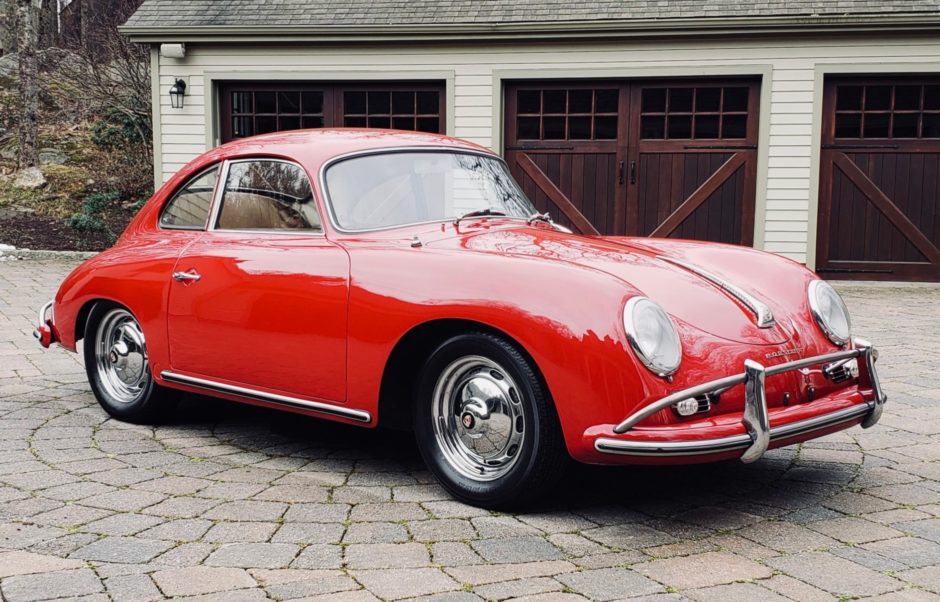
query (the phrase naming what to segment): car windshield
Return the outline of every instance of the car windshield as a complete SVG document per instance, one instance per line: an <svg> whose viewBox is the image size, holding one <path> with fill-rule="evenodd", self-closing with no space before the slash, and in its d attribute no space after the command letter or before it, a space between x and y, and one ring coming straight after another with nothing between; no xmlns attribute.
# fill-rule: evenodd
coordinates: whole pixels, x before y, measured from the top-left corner
<svg viewBox="0 0 940 602"><path fill-rule="evenodd" d="M503 215L525 219L535 213L535 208L518 187L501 160L483 155L441 151L415 151L371 154L345 159L330 166L325 175L327 197L338 226L347 231L370 230L419 223L455 219L473 212L483 215Z"/></svg>

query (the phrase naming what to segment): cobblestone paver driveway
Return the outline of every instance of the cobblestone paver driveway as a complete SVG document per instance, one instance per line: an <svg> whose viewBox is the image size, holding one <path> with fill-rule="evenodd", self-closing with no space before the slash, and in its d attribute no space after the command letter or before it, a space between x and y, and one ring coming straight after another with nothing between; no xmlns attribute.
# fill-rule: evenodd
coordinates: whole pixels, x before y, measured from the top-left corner
<svg viewBox="0 0 940 602"><path fill-rule="evenodd" d="M232 602L274 599L388 600L428 596L444 600L506 599L553 600L640 598L662 600L828 600L870 596L882 600L940 600L940 483L940 287L840 285L855 318L855 332L876 342L883 354L879 366L891 400L880 425L866 432L859 428L801 446L771 452L760 463L650 469L578 468L558 495L531 513L497 514L456 503L432 482L408 436L361 430L204 398L188 399L173 423L151 429L110 421L91 396L79 358L57 347L44 352L30 337L36 308L52 294L71 263L28 260L0 263L0 591L7 602L59 599L138 601L178 598Z"/></svg>

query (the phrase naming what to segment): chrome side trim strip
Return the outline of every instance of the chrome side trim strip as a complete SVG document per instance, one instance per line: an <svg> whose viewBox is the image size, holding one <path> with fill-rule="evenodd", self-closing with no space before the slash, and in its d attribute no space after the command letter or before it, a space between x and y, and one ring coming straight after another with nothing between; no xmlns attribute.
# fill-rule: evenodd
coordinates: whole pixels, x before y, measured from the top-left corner
<svg viewBox="0 0 940 602"><path fill-rule="evenodd" d="M595 449L602 453L641 456L681 456L742 450L752 446L751 435L741 434L722 438L697 441L654 442L646 441L630 441L608 438L598 438L595 442ZM769 442L800 435L850 421L873 412L875 406L871 401L831 413L776 427L770 429Z"/></svg>
<svg viewBox="0 0 940 602"><path fill-rule="evenodd" d="M308 410L354 420L365 423L371 422L371 415L368 411L345 408L330 404L300 399L283 395L270 393L195 377L178 374L171 371L163 370L160 377L171 382L193 386L208 390L237 395L243 397L276 404Z"/></svg>
<svg viewBox="0 0 940 602"><path fill-rule="evenodd" d="M665 256L659 254L658 259L671 263L694 273L713 283L745 305L754 315L756 324L760 328L769 328L775 325L775 319L771 310L767 305L742 289L711 273L699 267L680 260Z"/></svg>

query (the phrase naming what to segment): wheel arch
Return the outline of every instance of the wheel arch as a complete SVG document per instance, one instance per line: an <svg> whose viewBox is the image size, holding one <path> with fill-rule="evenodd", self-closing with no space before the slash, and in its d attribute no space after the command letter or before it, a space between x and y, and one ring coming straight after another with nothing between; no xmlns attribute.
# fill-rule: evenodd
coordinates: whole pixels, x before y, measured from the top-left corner
<svg viewBox="0 0 940 602"><path fill-rule="evenodd" d="M86 328L87 322L92 311L98 304L103 303L127 308L132 314L135 313L124 305L112 299L103 297L97 297L84 302L76 315L75 328L75 341L83 339Z"/></svg>
<svg viewBox="0 0 940 602"><path fill-rule="evenodd" d="M519 340L508 333L489 324L469 319L444 318L431 320L414 326L400 338L393 348L385 364L381 381L378 404L378 424L383 427L404 430L411 430L414 390L417 385L417 377L424 362L437 347L452 336L468 332L480 332L500 337L515 347L527 359L548 395L554 409L554 400L540 368L532 355Z"/></svg>

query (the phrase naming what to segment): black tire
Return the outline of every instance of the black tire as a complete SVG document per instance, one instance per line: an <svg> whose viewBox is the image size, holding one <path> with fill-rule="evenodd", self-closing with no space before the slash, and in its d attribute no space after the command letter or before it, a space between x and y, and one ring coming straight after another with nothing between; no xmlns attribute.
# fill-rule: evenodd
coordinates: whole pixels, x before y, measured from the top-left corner
<svg viewBox="0 0 940 602"><path fill-rule="evenodd" d="M103 409L112 417L129 423L148 424L162 421L174 409L179 397L178 391L162 387L154 383L146 353L146 343L136 319L128 309L110 302L99 302L92 309L87 320L84 335L84 359L87 376L92 392ZM116 380L118 371L110 360L111 351L116 345L108 345L108 333L112 332L112 326L118 330L124 325L135 329L140 336L139 346L120 334L120 341L125 343L123 359L132 358L134 373L139 375L131 387Z"/></svg>
<svg viewBox="0 0 940 602"><path fill-rule="evenodd" d="M524 506L548 493L563 475L569 461L557 415L547 389L531 363L516 347L501 337L486 333L471 332L452 337L439 346L426 361L419 380L413 426L419 449L428 467L453 496L469 504L496 509L505 509ZM469 402L464 400L458 413L456 399L465 398L475 390L481 394L479 385L500 388L507 395L489 396L488 408L506 407L506 411L489 413L487 419L480 419L475 400L480 395L471 395ZM504 456L506 460L490 474L489 462L499 462L477 454L476 442L471 449L460 441L480 441L488 448L492 444L491 457ZM454 382L466 383L460 391L447 385ZM508 434L498 431L500 425L510 425ZM463 366L468 366L463 376L458 372ZM478 433L471 429L488 429Z"/></svg>

